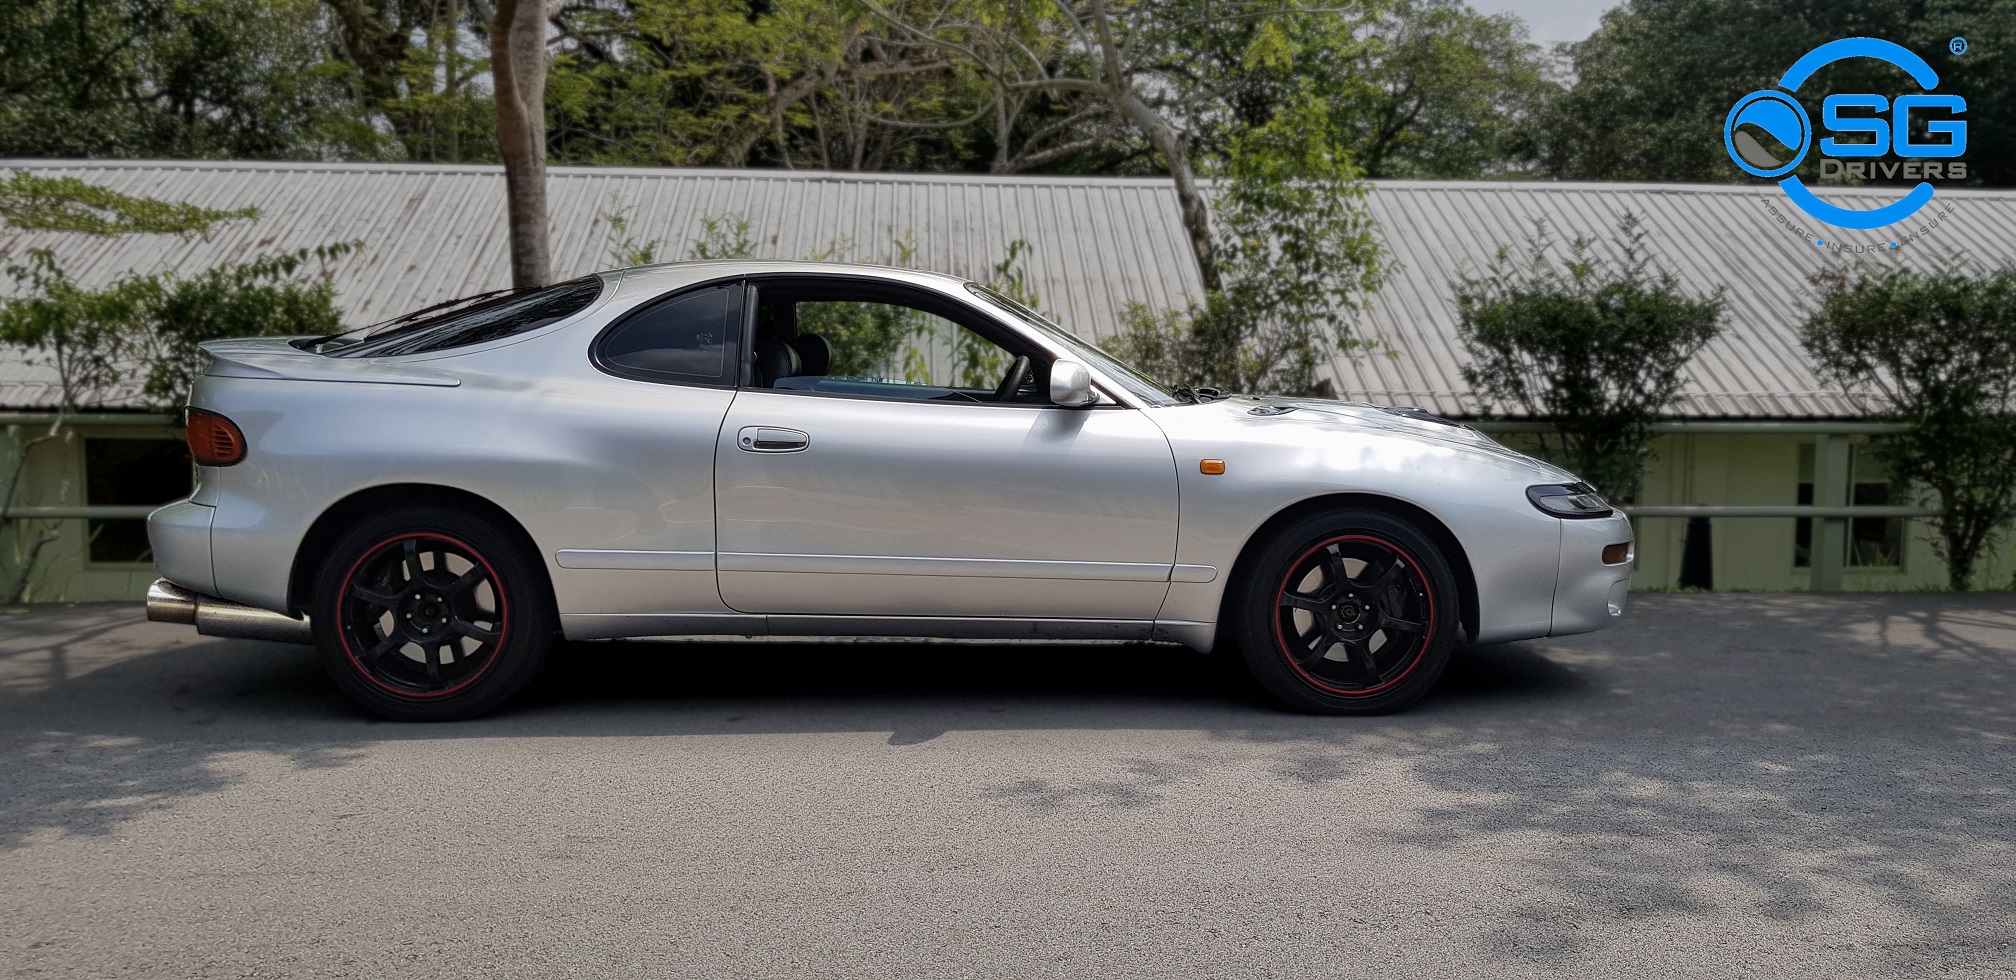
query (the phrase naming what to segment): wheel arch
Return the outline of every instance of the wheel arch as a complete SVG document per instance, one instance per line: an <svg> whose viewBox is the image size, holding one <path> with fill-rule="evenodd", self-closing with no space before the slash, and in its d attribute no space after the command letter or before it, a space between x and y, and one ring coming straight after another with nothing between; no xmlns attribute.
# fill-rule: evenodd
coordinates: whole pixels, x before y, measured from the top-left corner
<svg viewBox="0 0 2016 980"><path fill-rule="evenodd" d="M1468 556L1460 541L1444 522L1425 509L1401 499L1380 494L1357 492L1341 492L1308 498L1285 507L1268 518L1250 535L1235 562L1221 602L1220 624L1232 623L1232 604L1243 591L1241 586L1264 543L1283 526L1314 513L1348 508L1374 511L1409 522L1430 538L1449 565L1456 582L1460 622L1465 639L1474 641L1480 626L1478 591L1474 572Z"/></svg>
<svg viewBox="0 0 2016 980"><path fill-rule="evenodd" d="M346 527L359 516L384 509L422 505L444 506L470 512L490 522L522 548L549 596L554 592L545 560L526 528L504 508L473 492L443 485L403 483L375 486L354 492L330 505L314 520L296 552L289 575L288 604L290 613L300 614L309 607L320 562Z"/></svg>

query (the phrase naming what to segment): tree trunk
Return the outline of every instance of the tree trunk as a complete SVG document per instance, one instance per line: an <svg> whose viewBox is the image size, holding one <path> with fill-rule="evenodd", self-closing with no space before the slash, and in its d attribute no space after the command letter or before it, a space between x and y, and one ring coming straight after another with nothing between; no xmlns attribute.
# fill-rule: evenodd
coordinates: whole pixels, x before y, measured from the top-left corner
<svg viewBox="0 0 2016 980"><path fill-rule="evenodd" d="M1115 40L1105 0L1090 0L1087 8L1101 54L1105 88L1108 97L1123 118L1136 125L1157 152L1165 157L1177 194L1181 218L1199 268L1201 283L1208 294L1223 291L1209 219L1209 207L1197 184L1187 147L1165 118L1141 100L1133 90L1121 48Z"/></svg>
<svg viewBox="0 0 2016 980"><path fill-rule="evenodd" d="M1222 285L1210 223L1209 207L1199 186L1186 148L1173 130L1162 117L1126 88L1113 90L1113 99L1122 116L1134 124L1154 149L1165 157L1176 190L1182 222L1197 262L1203 287L1208 293L1221 291Z"/></svg>
<svg viewBox="0 0 2016 980"><path fill-rule="evenodd" d="M549 223L546 194L545 88L548 65L546 46L547 20L544 0L498 0L491 32L493 81L498 117L498 142L505 167L512 278L515 287L544 286L550 278Z"/></svg>

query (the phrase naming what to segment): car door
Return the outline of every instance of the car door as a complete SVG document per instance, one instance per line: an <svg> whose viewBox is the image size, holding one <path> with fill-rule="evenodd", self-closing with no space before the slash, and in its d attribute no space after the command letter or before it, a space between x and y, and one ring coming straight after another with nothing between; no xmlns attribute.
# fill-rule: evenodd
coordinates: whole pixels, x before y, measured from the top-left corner
<svg viewBox="0 0 2016 980"><path fill-rule="evenodd" d="M948 296L855 279L755 281L757 322L751 383L737 393L715 450L718 572L723 601L735 610L780 615L1152 621L1166 593L1176 537L1176 480L1171 449L1159 428L1137 411L1113 404L1075 409L1052 406L1047 400L1047 359L1035 363L1031 383L1001 397L996 385L1019 354L1040 358L1041 350Z"/></svg>

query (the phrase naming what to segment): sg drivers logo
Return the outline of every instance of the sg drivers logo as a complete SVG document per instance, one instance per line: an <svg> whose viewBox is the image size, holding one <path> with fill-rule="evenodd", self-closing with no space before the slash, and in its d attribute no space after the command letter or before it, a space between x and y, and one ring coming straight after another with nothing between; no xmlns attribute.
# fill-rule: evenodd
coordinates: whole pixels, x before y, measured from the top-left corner
<svg viewBox="0 0 2016 980"><path fill-rule="evenodd" d="M1935 195L1932 180L1957 180L1966 178L1966 163L1957 160L1966 149L1966 121L1954 118L1966 111L1965 99L1953 94L1932 94L1940 79L1923 58L1894 42L1857 36L1825 43L1800 58L1780 79L1777 88L1749 93L1734 104L1725 122L1725 146L1735 165L1754 176L1775 179L1793 203L1815 220L1841 228L1867 230L1898 223L1921 211ZM1923 92L1887 97L1881 94L1834 94L1823 100L1822 121L1831 133L1855 135L1853 142L1834 135L1818 139L1822 182L1849 178L1919 180L1900 200L1869 210L1846 209L1823 201L1794 173L1815 143L1811 117L1792 95L1820 69L1837 61L1858 57L1878 59L1904 70ZM1925 141L1919 142L1913 121L1921 120ZM1953 39L1955 54L1965 51L1965 41Z"/></svg>

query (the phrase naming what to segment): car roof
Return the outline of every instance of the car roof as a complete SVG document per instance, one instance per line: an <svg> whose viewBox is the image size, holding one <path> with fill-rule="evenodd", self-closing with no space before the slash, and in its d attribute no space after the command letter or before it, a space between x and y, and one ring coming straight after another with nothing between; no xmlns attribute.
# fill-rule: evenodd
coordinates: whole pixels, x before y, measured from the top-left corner
<svg viewBox="0 0 2016 980"><path fill-rule="evenodd" d="M729 276L792 274L839 275L910 283L941 288L964 286L967 281L960 277L913 269L845 262L825 262L805 260L701 260L649 265L603 273L613 281L619 279L628 286L639 286L657 291Z"/></svg>

